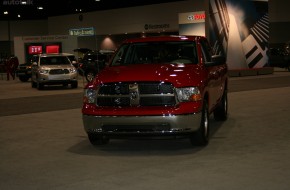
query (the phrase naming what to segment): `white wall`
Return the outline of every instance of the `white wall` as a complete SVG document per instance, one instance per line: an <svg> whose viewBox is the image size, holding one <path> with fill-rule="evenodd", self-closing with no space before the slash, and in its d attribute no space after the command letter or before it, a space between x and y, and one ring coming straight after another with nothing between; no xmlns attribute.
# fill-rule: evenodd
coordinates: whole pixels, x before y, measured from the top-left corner
<svg viewBox="0 0 290 190"><path fill-rule="evenodd" d="M0 41L8 41L9 37L8 28L8 21L0 21Z"/></svg>
<svg viewBox="0 0 290 190"><path fill-rule="evenodd" d="M270 22L290 22L290 1L288 0L270 0L268 1L269 5L269 8Z"/></svg>
<svg viewBox="0 0 290 190"><path fill-rule="evenodd" d="M0 41L8 41L9 39L8 31L10 31L10 40L14 40L12 39L16 36L23 36L42 35L47 35L48 33L48 25L47 20L22 20L16 21L18 20L14 21L0 21Z"/></svg>
<svg viewBox="0 0 290 190"><path fill-rule="evenodd" d="M142 32L145 31L144 26L146 24L168 24L171 26L165 30L178 31L178 14L183 12L202 11L205 9L206 1L189 0L185 1L171 3L167 3L127 8L93 12L83 14L83 21L79 21L79 14L63 16L51 17L48 20L48 26L49 34L68 34L69 29L75 28L90 27L95 27L97 35L117 34ZM58 23L62 23L61 25Z"/></svg>
<svg viewBox="0 0 290 190"><path fill-rule="evenodd" d="M117 34L143 32L145 24L168 24L171 26L166 30L178 31L178 13L208 10L208 0L190 0L186 1L183 1L177 2L143 6L111 10L86 13L83 14L83 21L79 21L79 14L54 17L51 17L47 20L36 20L10 21L9 25L7 21L0 21L0 41L9 41L9 37L8 33L10 25L10 39L13 40L15 36L27 36L50 35L67 35L70 28L95 27L97 35ZM270 43L281 43L290 40L290 13L289 9L290 5L290 0L269 0L270 33Z"/></svg>
<svg viewBox="0 0 290 190"><path fill-rule="evenodd" d="M288 0L269 0L269 9L270 29L270 38L269 40L270 44L277 44L284 43L288 41L290 41L290 1Z"/></svg>

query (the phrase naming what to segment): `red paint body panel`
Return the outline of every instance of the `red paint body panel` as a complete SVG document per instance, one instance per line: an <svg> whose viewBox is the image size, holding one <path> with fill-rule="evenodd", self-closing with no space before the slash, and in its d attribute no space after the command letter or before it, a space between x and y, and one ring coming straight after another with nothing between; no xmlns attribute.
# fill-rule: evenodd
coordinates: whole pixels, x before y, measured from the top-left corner
<svg viewBox="0 0 290 190"><path fill-rule="evenodd" d="M185 37L176 37L168 36L166 37L155 37L134 39L125 41L124 44L130 44L146 42L162 42L166 41L170 42L183 41L195 42L197 48L198 60L198 64L178 64L174 63L154 64L137 64L122 66L109 66L100 72L93 81L85 87L88 88L97 89L99 85L107 83L128 82L170 82L175 88L186 87L198 87L201 93L203 98L207 98L210 113L220 101L223 92L226 87L227 79L227 68L226 64L222 64L210 66L205 66L205 58L202 51L200 40L206 41L206 38L197 36ZM105 107L97 106L94 104L90 104L84 103L82 113L86 115L101 116L130 116L175 115L190 114L200 112L202 108L202 100L195 102L186 102L178 103L178 105L172 106L159 106L143 107L139 106L125 107Z"/></svg>
<svg viewBox="0 0 290 190"><path fill-rule="evenodd" d="M197 86L203 79L202 75L204 71L201 70L199 65L182 65L182 66L175 64L145 64L141 65L120 66L116 66L108 67L99 74L94 81L94 85L119 81L121 82L152 81L160 81L173 83L175 87Z"/></svg>

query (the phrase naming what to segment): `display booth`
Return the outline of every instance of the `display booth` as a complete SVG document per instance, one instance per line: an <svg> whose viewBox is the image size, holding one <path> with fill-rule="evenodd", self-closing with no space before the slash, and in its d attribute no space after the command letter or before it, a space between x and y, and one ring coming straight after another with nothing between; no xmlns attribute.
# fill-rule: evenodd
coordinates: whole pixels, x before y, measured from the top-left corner
<svg viewBox="0 0 290 190"><path fill-rule="evenodd" d="M24 63L29 61L33 55L41 53L74 53L74 49L78 48L77 47L78 41L76 36L62 35L55 35L51 36L32 36L14 37L14 43L15 55L17 55L20 63Z"/></svg>
<svg viewBox="0 0 290 190"><path fill-rule="evenodd" d="M268 69L269 29L268 4L268 0L208 0L203 2L184 2L185 8L180 6L176 12L169 11L171 7L168 4L168 10L164 12L160 13L160 7L163 5L150 6L152 14L148 18L148 10L139 8L131 8L132 12L138 12L140 16L135 18L124 9L113 11L97 12L89 14L84 14L86 19L78 22L67 22L68 18L57 17L49 19L50 33L66 33L69 35L55 36L36 36L14 37L14 51L21 62L27 61L31 55L36 53L61 52L72 53L75 48L104 49L116 49L122 40L135 36L161 35L163 34L176 33L182 35L195 35L206 36L212 45L214 54L224 55L227 59L228 69L237 76L266 73L271 70ZM122 14L122 19L116 19L112 14ZM60 27L53 27L62 20L65 24ZM114 30L114 35L109 32ZM103 23L111 23L107 26ZM160 15L157 20L156 14ZM68 17L73 19L74 15ZM186 11L182 12L183 8ZM97 20L101 22L95 22Z"/></svg>

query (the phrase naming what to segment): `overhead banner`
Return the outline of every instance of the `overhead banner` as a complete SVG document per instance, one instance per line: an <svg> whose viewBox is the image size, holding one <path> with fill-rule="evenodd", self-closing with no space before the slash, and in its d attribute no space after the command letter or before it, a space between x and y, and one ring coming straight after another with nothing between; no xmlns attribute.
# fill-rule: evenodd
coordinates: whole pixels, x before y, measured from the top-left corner
<svg viewBox="0 0 290 190"><path fill-rule="evenodd" d="M268 4L267 0L262 1L258 0L257 1L253 0L210 0L209 14L210 16L210 40L216 54L221 54L226 56L229 69L244 69L261 68L267 66L268 62L268 57L267 53L268 49L269 33L269 27Z"/></svg>
<svg viewBox="0 0 290 190"><path fill-rule="evenodd" d="M83 28L69 29L69 35L80 36L94 36L95 34L95 29L92 27L88 28Z"/></svg>
<svg viewBox="0 0 290 190"><path fill-rule="evenodd" d="M198 12L193 12L183 13L179 13L179 34L182 35L192 35L205 36L205 11L200 11Z"/></svg>

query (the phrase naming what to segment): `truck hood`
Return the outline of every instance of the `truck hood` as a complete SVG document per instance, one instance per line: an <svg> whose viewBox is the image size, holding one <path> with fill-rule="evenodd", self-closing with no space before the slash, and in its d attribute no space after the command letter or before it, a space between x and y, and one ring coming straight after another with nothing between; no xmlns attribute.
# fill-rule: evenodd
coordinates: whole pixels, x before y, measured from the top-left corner
<svg viewBox="0 0 290 190"><path fill-rule="evenodd" d="M49 65L47 66L41 66L40 69L50 70L53 69L70 69L74 67L71 65Z"/></svg>
<svg viewBox="0 0 290 190"><path fill-rule="evenodd" d="M146 82L151 81L168 82L172 83L175 87L182 86L190 86L200 80L201 75L200 70L198 65L190 64L173 64L167 63L169 64L149 64L122 66L113 66L105 68L102 72L99 73L93 82L97 85L97 84L113 82L135 82L139 81Z"/></svg>

